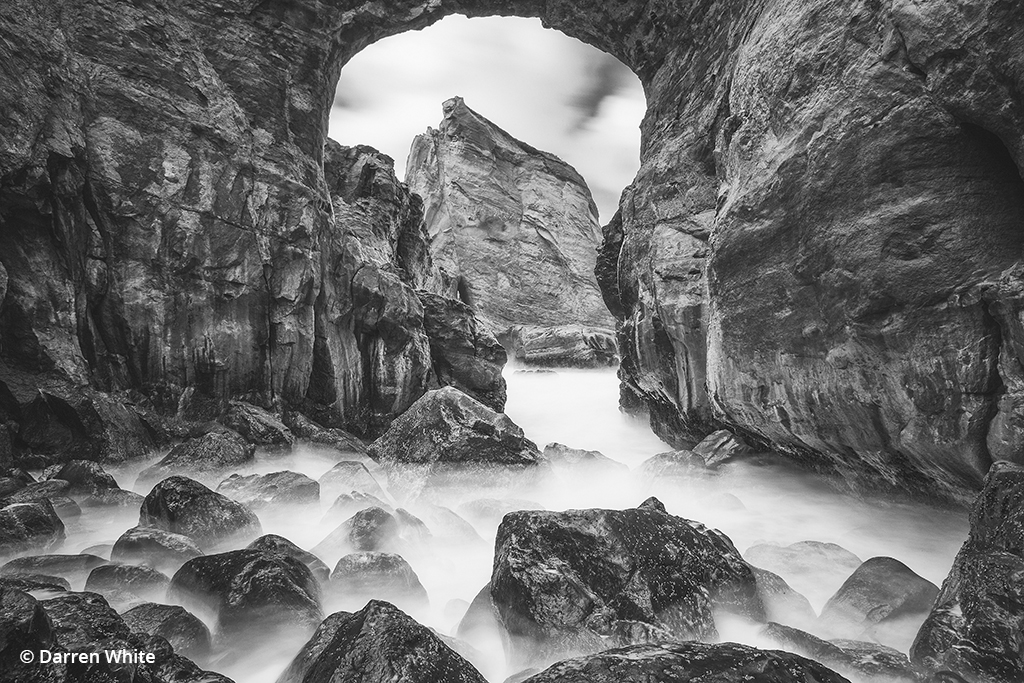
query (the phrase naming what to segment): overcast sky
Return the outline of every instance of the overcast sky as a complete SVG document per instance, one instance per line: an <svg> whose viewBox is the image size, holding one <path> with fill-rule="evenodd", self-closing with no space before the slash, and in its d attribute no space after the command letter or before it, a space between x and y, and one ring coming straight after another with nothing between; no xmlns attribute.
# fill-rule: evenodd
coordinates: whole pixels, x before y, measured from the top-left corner
<svg viewBox="0 0 1024 683"><path fill-rule="evenodd" d="M536 19L500 18L470 19L453 15L424 30L408 32L382 40L359 53L343 70L330 120L330 136L345 145L368 144L395 158L397 175L402 178L412 137L441 122L441 102L455 95L463 96L468 106L528 144L555 154L572 165L586 178L600 210L602 224L613 216L622 189L632 181L639 164L639 124L646 109L642 89L634 74L615 59L598 50L554 30L544 29Z"/></svg>

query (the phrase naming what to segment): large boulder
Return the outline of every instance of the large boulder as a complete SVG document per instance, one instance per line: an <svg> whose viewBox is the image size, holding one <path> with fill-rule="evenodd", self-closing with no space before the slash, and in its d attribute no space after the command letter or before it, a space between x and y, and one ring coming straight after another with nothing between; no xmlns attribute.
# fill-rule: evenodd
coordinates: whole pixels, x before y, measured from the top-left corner
<svg viewBox="0 0 1024 683"><path fill-rule="evenodd" d="M294 437L289 428L282 422L280 418L260 407L241 401L231 401L227 411L221 418L222 423L239 434L250 443L259 446L268 446L282 448L291 447L294 443Z"/></svg>
<svg viewBox="0 0 1024 683"><path fill-rule="evenodd" d="M1024 467L1004 462L993 464L983 489L970 514L971 525L968 537L958 554L927 618L917 634L910 653L914 663L928 673L952 671L970 683L1007 683L1024 680L1024 657L1019 646L1019 636L1024 630L1024 602L1021 578L1024 574Z"/></svg>
<svg viewBox="0 0 1024 683"><path fill-rule="evenodd" d="M551 663L570 653L593 652L612 646L667 639L714 640L718 634L713 613L726 611L756 621L765 621L764 607L758 595L755 575L726 536L703 525L670 515L653 497L637 508L619 511L594 509L559 512L516 512L506 515L498 529L490 593L500 621L508 633L511 665L516 668Z"/></svg>
<svg viewBox="0 0 1024 683"><path fill-rule="evenodd" d="M341 608L360 607L370 599L384 600L406 610L419 610L428 606L428 596L416 573L406 560L397 554L378 552L362 552L346 555L339 559L330 577L330 590Z"/></svg>
<svg viewBox="0 0 1024 683"><path fill-rule="evenodd" d="M770 571L782 577L797 590L815 600L815 604L822 605L863 562L858 556L838 544L811 540L806 540L783 546L775 544L762 543L751 546L743 554L745 559L753 565Z"/></svg>
<svg viewBox="0 0 1024 683"><path fill-rule="evenodd" d="M36 550L45 552L58 548L66 538L65 526L48 499L31 503L21 503L8 505L0 508L0 558L6 557L28 551Z"/></svg>
<svg viewBox="0 0 1024 683"><path fill-rule="evenodd" d="M187 440L173 447L165 457L150 467L140 472L136 486L146 486L177 473L191 474L216 473L227 469L246 465L252 462L256 448L234 431L221 428Z"/></svg>
<svg viewBox="0 0 1024 683"><path fill-rule="evenodd" d="M112 562L117 562L150 566L162 571L174 572L188 560L202 555L202 551L195 541L187 536L152 527L137 526L127 530L119 537L112 547L110 558Z"/></svg>
<svg viewBox="0 0 1024 683"><path fill-rule="evenodd" d="M430 534L421 521L400 508L393 513L379 507L370 507L360 510L341 524L311 550L319 556L333 559L352 552L377 551L401 551L417 547L429 538Z"/></svg>
<svg viewBox="0 0 1024 683"><path fill-rule="evenodd" d="M247 549L271 551L289 556L305 564L319 582L326 582L330 577L330 568L314 554L302 549L287 539L274 534L267 534L258 538L248 545Z"/></svg>
<svg viewBox="0 0 1024 683"><path fill-rule="evenodd" d="M756 582L758 594L764 606L766 618L771 621L803 629L813 628L817 617L815 612L807 598L795 590L780 576L770 571L751 566Z"/></svg>
<svg viewBox="0 0 1024 683"><path fill-rule="evenodd" d="M330 447L342 452L349 452L362 454L366 452L365 444L356 436L338 428L325 428L297 411L288 411L283 414L283 421L296 437L318 445Z"/></svg>
<svg viewBox="0 0 1024 683"><path fill-rule="evenodd" d="M215 634L238 646L246 641L266 643L308 638L323 618L320 602L320 588L314 576L305 564L285 554L265 550L246 549L191 559L173 575L167 597L201 616L209 616L215 625Z"/></svg>
<svg viewBox="0 0 1024 683"><path fill-rule="evenodd" d="M82 587L93 570L103 565L107 564L107 560L97 556L86 554L48 554L44 555L25 556L14 559L0 567L0 574L7 575L40 575L61 577L69 582L72 587Z"/></svg>
<svg viewBox="0 0 1024 683"><path fill-rule="evenodd" d="M322 491L327 492L341 492L356 491L383 499L387 497L380 485L363 462L351 460L342 460L337 463L320 477L318 482Z"/></svg>
<svg viewBox="0 0 1024 683"><path fill-rule="evenodd" d="M904 653L877 643L839 639L826 641L796 628L776 623L768 623L760 632L761 636L769 641L775 646L821 663L853 680L868 683L918 683L920 676Z"/></svg>
<svg viewBox="0 0 1024 683"><path fill-rule="evenodd" d="M147 495L140 511L139 527L153 527L190 537L202 547L214 547L241 541L247 542L261 533L261 525L256 515L243 505L211 490L196 481L180 476L174 476L160 482Z"/></svg>
<svg viewBox="0 0 1024 683"><path fill-rule="evenodd" d="M515 360L522 365L546 367L567 367L590 368L616 365L618 358L616 340L612 330L588 328L578 324L543 327L534 325L515 325L509 329L505 338Z"/></svg>
<svg viewBox="0 0 1024 683"><path fill-rule="evenodd" d="M202 661L209 656L211 649L211 633L202 621L182 607L153 603L144 603L126 611L121 615L126 625L134 632L160 636L169 642L177 653L190 659Z"/></svg>
<svg viewBox="0 0 1024 683"><path fill-rule="evenodd" d="M34 661L25 664L20 657L23 650L37 653L42 650L52 650L57 648L52 622L38 600L22 590L0 584L0 660L3 664L0 679L7 683L61 683L63 679L62 672L54 667L42 667Z"/></svg>
<svg viewBox="0 0 1024 683"><path fill-rule="evenodd" d="M456 97L443 103L444 117L439 127L415 138L410 152L407 175L411 188L424 198L426 222L435 259L447 270L459 277L459 295L502 336L518 325L558 329L571 325L600 332L610 341L614 322L602 299L594 273L601 235L596 206L582 177L564 161L516 140ZM549 352L539 359L549 364L570 364L577 359L575 340L567 340L561 354Z"/></svg>
<svg viewBox="0 0 1024 683"><path fill-rule="evenodd" d="M369 454L387 467L392 489L412 496L433 485L447 483L461 476L480 476L485 480L502 474L513 475L536 465L540 454L535 444L525 437L523 431L504 414L497 413L453 387L444 387L427 393L395 420L387 431L369 446Z"/></svg>
<svg viewBox="0 0 1024 683"><path fill-rule="evenodd" d="M72 496L85 496L101 494L109 490L119 490L120 488L115 479L109 474L96 462L81 460L74 460L63 464L52 474L51 479L63 480L69 482L68 494Z"/></svg>
<svg viewBox="0 0 1024 683"><path fill-rule="evenodd" d="M300 473L288 471L282 471L263 475L243 475L235 474L222 481L217 487L217 491L240 503L255 509L273 505L306 505L318 503L320 498L320 484Z"/></svg>
<svg viewBox="0 0 1024 683"><path fill-rule="evenodd" d="M153 568L119 563L112 563L95 567L89 574L84 586L84 590L101 594L111 603L120 602L133 602L141 600L163 600L170 581L167 575Z"/></svg>
<svg viewBox="0 0 1024 683"><path fill-rule="evenodd" d="M919 628L931 610L939 591L938 587L918 575L900 561L888 557L874 557L862 563L824 606L818 620L816 631L828 637L861 640L873 640L905 651L909 649Z"/></svg>
<svg viewBox="0 0 1024 683"><path fill-rule="evenodd" d="M377 507L392 513L392 508L375 496L353 490L339 495L325 514L321 521L322 524L337 525L350 518L359 511L372 507Z"/></svg>
<svg viewBox="0 0 1024 683"><path fill-rule="evenodd" d="M694 683L849 683L845 678L819 663L794 654L772 650L762 650L734 643L710 644L695 642L673 642L661 644L641 644L562 661L538 674L526 678L522 683L675 683L682 681Z"/></svg>
<svg viewBox="0 0 1024 683"><path fill-rule="evenodd" d="M400 681L410 683L485 683L485 679L461 656L449 647L429 629L419 624L396 607L386 602L372 600L361 610L353 614L341 612L328 617L279 678L276 683L314 683L327 680L337 683L374 683L380 681Z"/></svg>

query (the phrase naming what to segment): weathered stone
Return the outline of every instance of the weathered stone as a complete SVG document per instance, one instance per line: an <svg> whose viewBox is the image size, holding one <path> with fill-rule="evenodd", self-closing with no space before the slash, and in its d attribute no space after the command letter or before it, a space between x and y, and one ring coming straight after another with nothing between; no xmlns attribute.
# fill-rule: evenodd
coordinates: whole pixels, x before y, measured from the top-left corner
<svg viewBox="0 0 1024 683"><path fill-rule="evenodd" d="M255 509L272 505L305 505L318 503L320 498L320 484L300 473L284 471L262 475L232 475L218 485L217 492Z"/></svg>
<svg viewBox="0 0 1024 683"><path fill-rule="evenodd" d="M145 603L128 610L121 615L125 623L132 631L162 637L172 645L176 653L193 660L203 661L209 656L211 648L211 635L209 629L195 616L182 607L151 603Z"/></svg>
<svg viewBox="0 0 1024 683"><path fill-rule="evenodd" d="M544 447L542 458L556 473L572 476L573 472L583 472L607 475L626 475L629 468L624 464L607 457L597 451L571 448L559 443L550 443Z"/></svg>
<svg viewBox="0 0 1024 683"><path fill-rule="evenodd" d="M740 438L726 430L719 430L702 439L692 450L693 454L701 458L704 462L706 467L713 468L730 461L740 456L751 453L752 449Z"/></svg>
<svg viewBox="0 0 1024 683"><path fill-rule="evenodd" d="M174 476L159 482L146 497L140 512L139 527L153 527L192 538L201 547L213 547L234 542L249 540L261 534L261 525L256 515L243 505L229 499L186 477Z"/></svg>
<svg viewBox="0 0 1024 683"><path fill-rule="evenodd" d="M952 671L970 683L1007 683L1024 679L1024 659L1017 644L1024 625L1024 601L1021 578L1024 574L1024 467L1000 461L994 465L972 510L969 536L956 557L931 611L916 637L911 652L912 661L928 673Z"/></svg>
<svg viewBox="0 0 1024 683"><path fill-rule="evenodd" d="M689 681L695 683L745 683L749 681L770 683L849 683L845 678L816 662L797 655L778 651L766 651L735 643L709 644L694 642L636 645L562 661L538 674L526 678L524 683L674 683L678 681Z"/></svg>
<svg viewBox="0 0 1024 683"><path fill-rule="evenodd" d="M316 546L311 551L317 555L327 557L334 557L356 551L399 550L401 545L402 526L393 514L381 508L370 507L357 512L350 518L341 524Z"/></svg>
<svg viewBox="0 0 1024 683"><path fill-rule="evenodd" d="M7 683L60 683L63 679L63 671L56 667L42 667L36 662L25 663L20 658L21 653L26 650L37 654L40 650L55 649L56 643L52 623L39 601L22 590L0 584L0 661L3 665L2 679Z"/></svg>
<svg viewBox="0 0 1024 683"><path fill-rule="evenodd" d="M137 485L149 486L158 481L178 473L190 474L205 473L213 473L252 463L255 451L255 447L234 431L220 428L186 441L173 447L166 456L152 466L139 473Z"/></svg>
<svg viewBox="0 0 1024 683"><path fill-rule="evenodd" d="M393 509L377 497L357 491L353 491L349 493L339 495L324 516L321 523L337 525L352 517L356 513L367 508L376 507L392 513Z"/></svg>
<svg viewBox="0 0 1024 683"><path fill-rule="evenodd" d="M546 367L569 367L590 368L616 365L618 358L615 338L610 330L596 330L577 325L542 327L530 325L515 325L509 329L505 338L516 361L523 365Z"/></svg>
<svg viewBox="0 0 1024 683"><path fill-rule="evenodd" d="M326 564L312 553L303 550L287 539L273 534L267 534L258 538L248 545L247 549L271 551L289 556L303 563L312 573L318 581L325 582L329 579L330 569Z"/></svg>
<svg viewBox="0 0 1024 683"><path fill-rule="evenodd" d="M322 490L327 491L343 490L348 491L358 491L362 493L383 499L386 495L378 482L362 462L348 460L344 460L339 462L319 478L318 482Z"/></svg>
<svg viewBox="0 0 1024 683"><path fill-rule="evenodd" d="M807 598L798 592L792 589L784 579L770 571L751 566L756 582L758 595L764 606L766 618L770 621L802 629L810 629L814 627L817 616Z"/></svg>
<svg viewBox="0 0 1024 683"><path fill-rule="evenodd" d="M409 683L485 683L485 679L464 659L449 647L429 629L419 624L390 603L372 600L361 610L353 614L341 612L329 616L278 679L276 683L311 683L329 680L338 683L365 683L371 681L401 681Z"/></svg>
<svg viewBox="0 0 1024 683"><path fill-rule="evenodd" d="M8 562L0 568L0 574L11 575L23 574L28 575L54 575L65 579L73 586L83 586L91 572L97 567L107 564L107 560L96 556L85 554L70 555L50 554L19 557Z"/></svg>
<svg viewBox="0 0 1024 683"><path fill-rule="evenodd" d="M37 550L44 552L56 549L64 542L66 536L64 525L49 500L8 505L0 509L0 557L6 557L23 552Z"/></svg>
<svg viewBox="0 0 1024 683"><path fill-rule="evenodd" d="M586 328L581 335L596 331L609 340L614 324L599 291L594 274L598 244L601 238L596 207L583 178L565 162L520 142L466 106L458 96L443 103L444 118L437 130L430 130L413 141L406 173L412 189L424 198L425 217L435 261L459 279L459 295L503 337L516 325L563 328L569 324ZM538 356L524 355L524 361L535 358L545 364L562 364L575 362L577 341L570 335L554 333L549 340L565 340L566 347L560 355L554 345Z"/></svg>
<svg viewBox="0 0 1024 683"><path fill-rule="evenodd" d="M712 611L721 610L762 622L765 616L753 573L724 534L666 513L663 505L653 497L637 508L626 510L572 510L565 512L516 512L506 515L498 529L490 596L509 638L510 662L513 667L549 664L567 654L601 650L609 646L669 638L708 640L718 636Z"/></svg>
<svg viewBox="0 0 1024 683"><path fill-rule="evenodd" d="M918 575L900 561L888 557L874 557L861 564L824 606L818 620L816 631L828 637L861 640L871 639L901 650L908 650L918 630L931 610L939 591L938 587Z"/></svg>
<svg viewBox="0 0 1024 683"><path fill-rule="evenodd" d="M189 559L202 555L202 551L195 541L187 536L157 528L140 526L126 530L113 545L110 556L111 561L150 566L162 571L174 572Z"/></svg>
<svg viewBox="0 0 1024 683"><path fill-rule="evenodd" d="M844 640L826 641L798 629L775 623L769 623L761 630L760 634L779 647L816 661L852 679L866 683L917 683L920 678L906 655L894 649L871 642Z"/></svg>
<svg viewBox="0 0 1024 683"><path fill-rule="evenodd" d="M163 600L170 580L168 576L152 568L118 563L113 563L96 567L89 573L84 590L101 594L111 601L112 595L122 591L133 595L140 599Z"/></svg>
<svg viewBox="0 0 1024 683"><path fill-rule="evenodd" d="M250 443L259 446L290 447L294 444L294 437L288 427L275 415L257 406L241 401L231 401L227 411L221 418L221 422L226 426L239 434Z"/></svg>
<svg viewBox="0 0 1024 683"><path fill-rule="evenodd" d="M70 584L65 578L39 574L27 574L19 573L12 575L0 576L0 587L11 588L26 591L67 591L71 589Z"/></svg>
<svg viewBox="0 0 1024 683"><path fill-rule="evenodd" d="M424 309L424 328L430 341L431 360L434 377L439 385L454 387L495 411L503 412L506 399L506 384L501 372L507 360L506 351L483 322L474 316L473 310L463 302L425 291L416 292Z"/></svg>
<svg viewBox="0 0 1024 683"><path fill-rule="evenodd" d="M283 421L296 437L321 445L329 446L343 452L350 452L362 454L366 452L365 444L355 436L337 428L325 428L318 424L301 413L296 411L288 411L283 416Z"/></svg>
<svg viewBox="0 0 1024 683"><path fill-rule="evenodd" d="M115 479L102 468L98 463L81 460L74 460L59 466L50 478L67 481L70 485L66 493L72 496L86 496L100 494L110 490L119 490L120 488Z"/></svg>
<svg viewBox="0 0 1024 683"><path fill-rule="evenodd" d="M346 555L339 559L330 577L330 589L342 608L361 607L370 599L384 600L406 610L424 609L429 603L427 593L415 572L406 560L397 554L378 552L361 552Z"/></svg>
<svg viewBox="0 0 1024 683"><path fill-rule="evenodd" d="M215 621L217 634L232 642L239 642L246 638L264 642L310 636L323 618L320 603L320 589L312 573L302 562L284 554L265 550L246 549L195 558L185 563L172 577L168 593L168 598L201 615L210 615Z"/></svg>

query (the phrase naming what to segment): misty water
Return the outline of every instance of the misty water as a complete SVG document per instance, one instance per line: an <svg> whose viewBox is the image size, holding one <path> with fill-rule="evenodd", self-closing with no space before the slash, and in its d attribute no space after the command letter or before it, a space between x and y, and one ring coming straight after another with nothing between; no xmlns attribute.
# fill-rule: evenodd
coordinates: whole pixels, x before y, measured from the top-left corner
<svg viewBox="0 0 1024 683"><path fill-rule="evenodd" d="M877 556L895 557L932 582L940 585L968 531L966 512L941 510L906 501L863 500L836 491L815 477L773 460L730 464L714 475L645 481L636 471L647 458L672 449L653 435L646 423L618 411L618 382L614 370L523 371L507 367L508 397L506 412L541 449L553 441L575 448L596 450L630 468L630 472L557 469L545 479L518 490L462 490L435 495L432 501L456 512L472 524L472 529L438 520L438 508L412 501L388 500L389 505L404 507L425 521L433 537L402 552L428 592L429 607L398 604L414 617L442 634L451 635L472 599L490 579L494 541L502 506L492 504L492 511L465 505L478 498L505 498L504 509L539 508L554 510L589 507L620 508L634 507L651 495L659 497L670 513L702 522L727 534L741 553L757 543L786 545L805 540L837 543L864 560ZM341 522L322 518L341 490L323 489L319 508L258 509L264 533L279 534L310 550ZM68 520L68 541L63 553L76 553L98 544L112 544L122 532L138 523L138 511L88 508L80 518ZM262 649L258 656L223 656L206 665L242 683L273 683L301 644L282 634L279 652ZM288 454L258 451L255 463L241 473L266 473L290 469L317 479L341 459L359 459L353 454L303 446ZM808 598L817 613L845 579L845 574L823 576L810 567L782 576L790 585ZM502 681L507 675L500 642L477 642L474 662L491 681ZM719 623L722 639L759 645L756 627L739 623ZM135 475L156 459L112 471L121 486L134 489ZM326 595L325 614L341 609L352 611L362 606ZM227 474L197 478L214 489ZM385 476L371 460L362 460L386 487ZM332 569L341 554L321 557Z"/></svg>

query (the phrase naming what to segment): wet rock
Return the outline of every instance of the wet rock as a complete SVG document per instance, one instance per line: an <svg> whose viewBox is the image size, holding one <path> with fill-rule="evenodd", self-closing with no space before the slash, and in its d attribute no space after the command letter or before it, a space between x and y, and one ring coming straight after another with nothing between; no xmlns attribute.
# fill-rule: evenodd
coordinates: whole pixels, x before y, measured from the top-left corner
<svg viewBox="0 0 1024 683"><path fill-rule="evenodd" d="M585 182L567 163L516 140L468 107L461 98L453 98L443 104L444 118L437 130L431 130L415 139L409 157L407 176L411 189L424 198L426 222L435 261L459 278L460 297L501 336L517 325L547 328L578 326L610 338L615 324L603 301L594 276L597 248L602 237L596 209ZM569 338L561 354L549 347L541 358L549 364L565 364L575 359L576 340ZM549 338L559 340L570 335L555 333Z"/></svg>
<svg viewBox="0 0 1024 683"><path fill-rule="evenodd" d="M111 551L110 558L112 562L143 565L150 566L165 572L174 572L187 561L202 554L201 550L194 540L187 536L152 527L134 527L124 532L115 543Z"/></svg>
<svg viewBox="0 0 1024 683"><path fill-rule="evenodd" d="M240 401L231 401L227 411L220 421L226 426L239 434L250 443L259 446L269 446L285 448L290 448L294 443L294 437L289 428L275 415L257 406Z"/></svg>
<svg viewBox="0 0 1024 683"><path fill-rule="evenodd" d="M951 671L970 683L1008 683L1024 679L1024 660L1020 654L1019 635L1024 627L1024 602L1021 579L1024 574L1024 467L997 461L989 472L985 487L972 508L970 534L958 553L927 618L917 634L911 650L911 660L928 674Z"/></svg>
<svg viewBox="0 0 1024 683"><path fill-rule="evenodd" d="M111 602L113 597L122 592L130 594L139 599L163 600L170 580L168 576L152 568L118 563L112 563L96 567L89 574L85 584L85 590L103 595Z"/></svg>
<svg viewBox="0 0 1024 683"><path fill-rule="evenodd" d="M798 591L809 596L819 596L822 601L833 594L842 584L863 562L859 557L837 544L808 540L785 546L769 544L759 544L749 547L743 556L752 564L780 575Z"/></svg>
<svg viewBox="0 0 1024 683"><path fill-rule="evenodd" d="M703 460L706 467L713 468L753 452L751 448L739 437L726 430L719 430L706 437L693 448L692 453Z"/></svg>
<svg viewBox="0 0 1024 683"><path fill-rule="evenodd" d="M338 683L362 683L366 681L402 681L410 683L485 683L485 679L462 657L449 647L429 629L419 624L390 603L372 600L361 610L353 614L341 612L328 617L279 678L277 683L311 683L328 680Z"/></svg>
<svg viewBox="0 0 1024 683"><path fill-rule="evenodd" d="M193 660L205 661L211 651L211 633L202 621L182 607L152 603L146 603L132 608L121 615L125 623L132 631L161 637L167 640L178 654Z"/></svg>
<svg viewBox="0 0 1024 683"><path fill-rule="evenodd" d="M612 330L587 328L581 325L568 325L545 327L530 325L515 325L507 331L507 342L517 363L534 366L591 368L614 366L618 360L616 340Z"/></svg>
<svg viewBox="0 0 1024 683"><path fill-rule="evenodd" d="M289 471L284 471L261 475L232 475L218 485L217 491L240 503L255 509L272 505L305 505L318 503L320 496L320 485L315 481L301 474Z"/></svg>
<svg viewBox="0 0 1024 683"><path fill-rule="evenodd" d="M31 503L23 503L7 505L0 509L0 558L24 552L36 550L46 552L59 548L65 540L65 527L48 499Z"/></svg>
<svg viewBox="0 0 1024 683"><path fill-rule="evenodd" d="M424 309L424 328L430 341L432 369L437 382L442 386L451 386L498 412L504 411L506 398L506 388L502 370L507 360L506 351L483 322L474 316L473 310L463 302L425 291L418 291L417 295Z"/></svg>
<svg viewBox="0 0 1024 683"><path fill-rule="evenodd" d="M693 641L661 644L641 644L562 661L538 674L525 679L525 683L674 683L678 681L690 681L694 683L744 683L751 680L763 683L848 683L845 678L816 662L798 655L777 651L767 651L733 643L707 644Z"/></svg>
<svg viewBox="0 0 1024 683"><path fill-rule="evenodd" d="M348 460L344 460L339 462L317 480L322 491L357 491L381 499L386 499L386 495L377 481L362 462Z"/></svg>
<svg viewBox="0 0 1024 683"><path fill-rule="evenodd" d="M339 451L365 454L366 446L359 438L341 429L323 427L299 412L291 411L283 414L283 421L296 437L318 444L331 447Z"/></svg>
<svg viewBox="0 0 1024 683"><path fill-rule="evenodd" d="M648 482L665 482L674 479L689 481L706 474L704 459L689 450L677 450L657 454L641 463L637 470L639 477Z"/></svg>
<svg viewBox="0 0 1024 683"><path fill-rule="evenodd" d="M108 562L103 558L87 554L69 555L52 554L20 557L12 560L0 567L0 574L7 575L48 575L57 576L65 579L73 586L81 586L85 584L87 578L94 569Z"/></svg>
<svg viewBox="0 0 1024 683"><path fill-rule="evenodd" d="M89 592L68 592L43 601L41 604L52 622L54 635L58 643L63 647L69 649L91 649L104 640L113 639L126 640L131 632L118 614L111 608L102 596Z"/></svg>
<svg viewBox="0 0 1024 683"><path fill-rule="evenodd" d="M313 554L303 550L287 539L273 534L267 534L258 538L247 546L248 549L269 551L283 554L291 557L303 563L312 573L318 581L325 582L329 579L330 569L326 564Z"/></svg>
<svg viewBox="0 0 1024 683"><path fill-rule="evenodd" d="M97 493L85 496L79 499L78 503L81 508L109 507L130 508L140 508L144 500L144 496L131 491L127 491L122 489L109 489Z"/></svg>
<svg viewBox="0 0 1024 683"><path fill-rule="evenodd" d="M305 638L313 632L323 617L320 605L320 590L315 578L305 564L285 554L263 550L244 549L221 554L199 557L188 561L173 575L167 597L199 615L210 615L216 625L216 633L230 642L239 643L247 639L259 641L290 640L297 636Z"/></svg>
<svg viewBox="0 0 1024 683"><path fill-rule="evenodd" d="M211 490L196 481L180 476L173 476L158 483L146 497L140 512L139 526L156 528L190 537L201 547L213 547L234 542L246 542L262 533L259 519L245 506Z"/></svg>
<svg viewBox="0 0 1024 683"><path fill-rule="evenodd" d="M816 631L830 638L841 638L863 640L866 633L873 640L904 650L908 650L918 629L929 613L939 592L938 587L915 573L903 563L888 557L876 557L865 561L846 581L824 607L819 618Z"/></svg>
<svg viewBox="0 0 1024 683"><path fill-rule="evenodd" d="M330 577L330 590L342 607L360 607L370 599L384 600L406 610L417 610L425 608L429 605L427 593L413 569L406 560L397 554L377 552L361 552L343 556L336 565Z"/></svg>
<svg viewBox="0 0 1024 683"><path fill-rule="evenodd" d="M387 468L392 492L398 491L411 497L430 486L457 483L464 477L488 480L494 485L500 485L500 477L514 476L536 466L540 454L535 445L524 436L523 431L506 416L495 412L453 387L445 387L427 393L391 424L389 430L369 446L369 454Z"/></svg>
<svg viewBox="0 0 1024 683"><path fill-rule="evenodd" d="M151 484L179 472L192 474L199 473L213 473L252 463L256 447L248 443L238 433L224 429L218 429L188 440L173 447L168 454L154 465L139 473L136 487Z"/></svg>
<svg viewBox="0 0 1024 683"><path fill-rule="evenodd" d="M866 683L916 683L920 678L905 654L877 643L847 640L826 641L798 629L775 623L769 623L761 631L761 635L778 647L790 651L818 662L849 678Z"/></svg>
<svg viewBox="0 0 1024 683"><path fill-rule="evenodd" d="M358 491L350 491L352 492L339 495L322 519L322 523L336 525L352 517L355 513L368 508L376 507L392 513L393 509L377 497Z"/></svg>
<svg viewBox="0 0 1024 683"><path fill-rule="evenodd" d="M511 666L519 668L556 661L567 653L602 650L610 644L626 644L657 639L712 639L718 636L713 614L716 609L761 622L765 615L753 573L724 534L666 513L663 505L653 497L637 508L619 511L593 509L562 512L516 512L506 515L498 530L490 592L501 623L509 634Z"/></svg>
<svg viewBox="0 0 1024 683"><path fill-rule="evenodd" d="M25 487L25 483L17 479L10 477L0 477L0 498L7 496Z"/></svg>
<svg viewBox="0 0 1024 683"><path fill-rule="evenodd" d="M354 551L401 550L403 528L394 515L381 508L371 507L359 511L340 525L312 549L313 553L325 557L335 557Z"/></svg>
<svg viewBox="0 0 1024 683"><path fill-rule="evenodd" d="M791 588L785 580L772 572L751 566L756 581L758 594L764 606L766 618L771 621L803 629L812 629L818 617L806 597Z"/></svg>
<svg viewBox="0 0 1024 683"><path fill-rule="evenodd" d="M116 480L97 463L83 460L74 460L60 466L49 478L66 481L70 484L66 492L69 496L89 496L103 493L110 490L121 490Z"/></svg>
<svg viewBox="0 0 1024 683"><path fill-rule="evenodd" d="M582 471L590 473L609 475L625 475L629 468L625 465L609 458L598 451L571 448L559 443L551 443L545 446L543 453L543 459L556 473L570 475L574 472Z"/></svg>
<svg viewBox="0 0 1024 683"><path fill-rule="evenodd" d="M52 623L39 601L24 591L0 583L0 660L3 664L3 670L0 676L6 683L57 683L62 680L61 672L44 670L35 662L23 663L20 658L21 652L27 650L37 654L40 650L55 649L56 643Z"/></svg>
<svg viewBox="0 0 1024 683"><path fill-rule="evenodd" d="M68 481L51 479L28 484L0 502L4 504L27 503L48 499L52 501L57 500L67 500L71 485Z"/></svg>
<svg viewBox="0 0 1024 683"><path fill-rule="evenodd" d="M0 586L25 591L71 591L71 586L67 579L61 577L38 574L29 574L20 573L16 574L0 576Z"/></svg>

